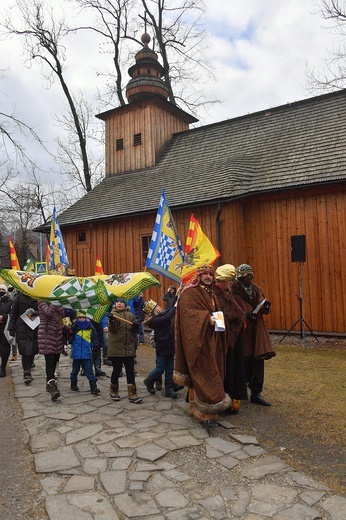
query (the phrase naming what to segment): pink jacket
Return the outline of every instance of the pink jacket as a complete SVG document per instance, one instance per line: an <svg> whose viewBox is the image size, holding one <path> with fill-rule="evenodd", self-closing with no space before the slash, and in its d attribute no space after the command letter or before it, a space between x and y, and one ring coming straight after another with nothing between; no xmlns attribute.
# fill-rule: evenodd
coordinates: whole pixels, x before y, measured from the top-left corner
<svg viewBox="0 0 346 520"><path fill-rule="evenodd" d="M38 306L40 320L40 324L38 330L38 345L39 353L44 355L49 354L57 354L63 352L64 348L63 331L63 327L62 318L64 318L64 309L60 306L55 306L43 301L39 301Z"/></svg>

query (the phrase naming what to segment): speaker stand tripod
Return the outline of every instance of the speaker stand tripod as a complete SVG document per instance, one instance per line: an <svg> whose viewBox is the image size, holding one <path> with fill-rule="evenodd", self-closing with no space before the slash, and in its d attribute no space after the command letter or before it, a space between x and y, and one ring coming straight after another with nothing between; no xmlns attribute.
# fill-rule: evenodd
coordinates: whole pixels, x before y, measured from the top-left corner
<svg viewBox="0 0 346 520"><path fill-rule="evenodd" d="M302 274L303 262L299 262L299 295L300 296L296 295L298 299L299 303L299 317L285 334L279 341L280 344L284 339L295 327L299 322L300 328L300 338L305 339L304 325L309 330L310 334L314 337L317 342L320 342L314 333L303 317L303 278Z"/></svg>

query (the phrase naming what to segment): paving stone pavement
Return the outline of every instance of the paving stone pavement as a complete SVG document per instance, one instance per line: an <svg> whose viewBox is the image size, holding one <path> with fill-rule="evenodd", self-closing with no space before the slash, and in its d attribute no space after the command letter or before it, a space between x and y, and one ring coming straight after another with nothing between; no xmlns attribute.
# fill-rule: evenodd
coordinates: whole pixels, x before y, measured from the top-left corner
<svg viewBox="0 0 346 520"><path fill-rule="evenodd" d="M120 380L121 402L113 402L109 397L109 378L103 377L97 382L102 394L95 396L90 394L88 381L82 376L78 381L80 392L71 392L69 377L71 360L66 356L60 360L58 381L61 398L53 403L45 389L44 358L38 355L35 359L34 380L30 386L24 385L21 362L11 363L16 397L23 408L23 422L28 434L36 473L41 476L42 497L50 520L72 519L77 520L219 520L237 518L249 520L271 519L284 520L344 520L346 516L346 499L292 468L278 458L265 452L254 437L242 434L241 427L233 424L230 416L223 416L219 426L208 431L187 414L187 405L182 391L177 400L168 399L159 392L149 395L142 382L143 377L137 377L137 387L143 401L140 405L128 402L125 377ZM112 368L104 367L109 376Z"/></svg>

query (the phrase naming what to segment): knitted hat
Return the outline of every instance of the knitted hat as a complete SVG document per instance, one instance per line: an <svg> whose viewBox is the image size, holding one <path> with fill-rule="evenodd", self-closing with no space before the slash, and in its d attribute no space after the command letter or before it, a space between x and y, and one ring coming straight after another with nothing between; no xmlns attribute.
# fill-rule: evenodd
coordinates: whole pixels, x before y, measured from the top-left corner
<svg viewBox="0 0 346 520"><path fill-rule="evenodd" d="M125 304L125 307L127 305L127 301L126 300L121 298L117 298L116 301L117 302L121 302Z"/></svg>
<svg viewBox="0 0 346 520"><path fill-rule="evenodd" d="M225 264L223 265L218 267L215 272L215 276L216 280L223 281L229 281L235 279L237 273L236 269L233 265L229 264Z"/></svg>
<svg viewBox="0 0 346 520"><path fill-rule="evenodd" d="M150 316L151 315L152 315L154 311L158 304L153 300L151 300L151 299L144 303L143 308L144 313Z"/></svg>
<svg viewBox="0 0 346 520"><path fill-rule="evenodd" d="M1 293L2 291L7 292L7 286L5 285L0 285L0 289Z"/></svg>

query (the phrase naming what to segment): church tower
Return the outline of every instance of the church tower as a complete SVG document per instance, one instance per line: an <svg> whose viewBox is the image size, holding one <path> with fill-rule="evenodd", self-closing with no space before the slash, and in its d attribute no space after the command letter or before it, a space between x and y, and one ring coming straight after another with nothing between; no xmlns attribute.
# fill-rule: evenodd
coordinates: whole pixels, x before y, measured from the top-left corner
<svg viewBox="0 0 346 520"><path fill-rule="evenodd" d="M145 32L141 39L143 46L135 55L135 63L128 71L131 78L126 88L126 96L129 104L98 114L96 117L105 121L105 169L106 175L142 169L155 166L174 133L188 130L190 124L198 120L168 101L168 89L163 79L165 72L164 67L159 63L157 54L149 48L150 36Z"/></svg>

